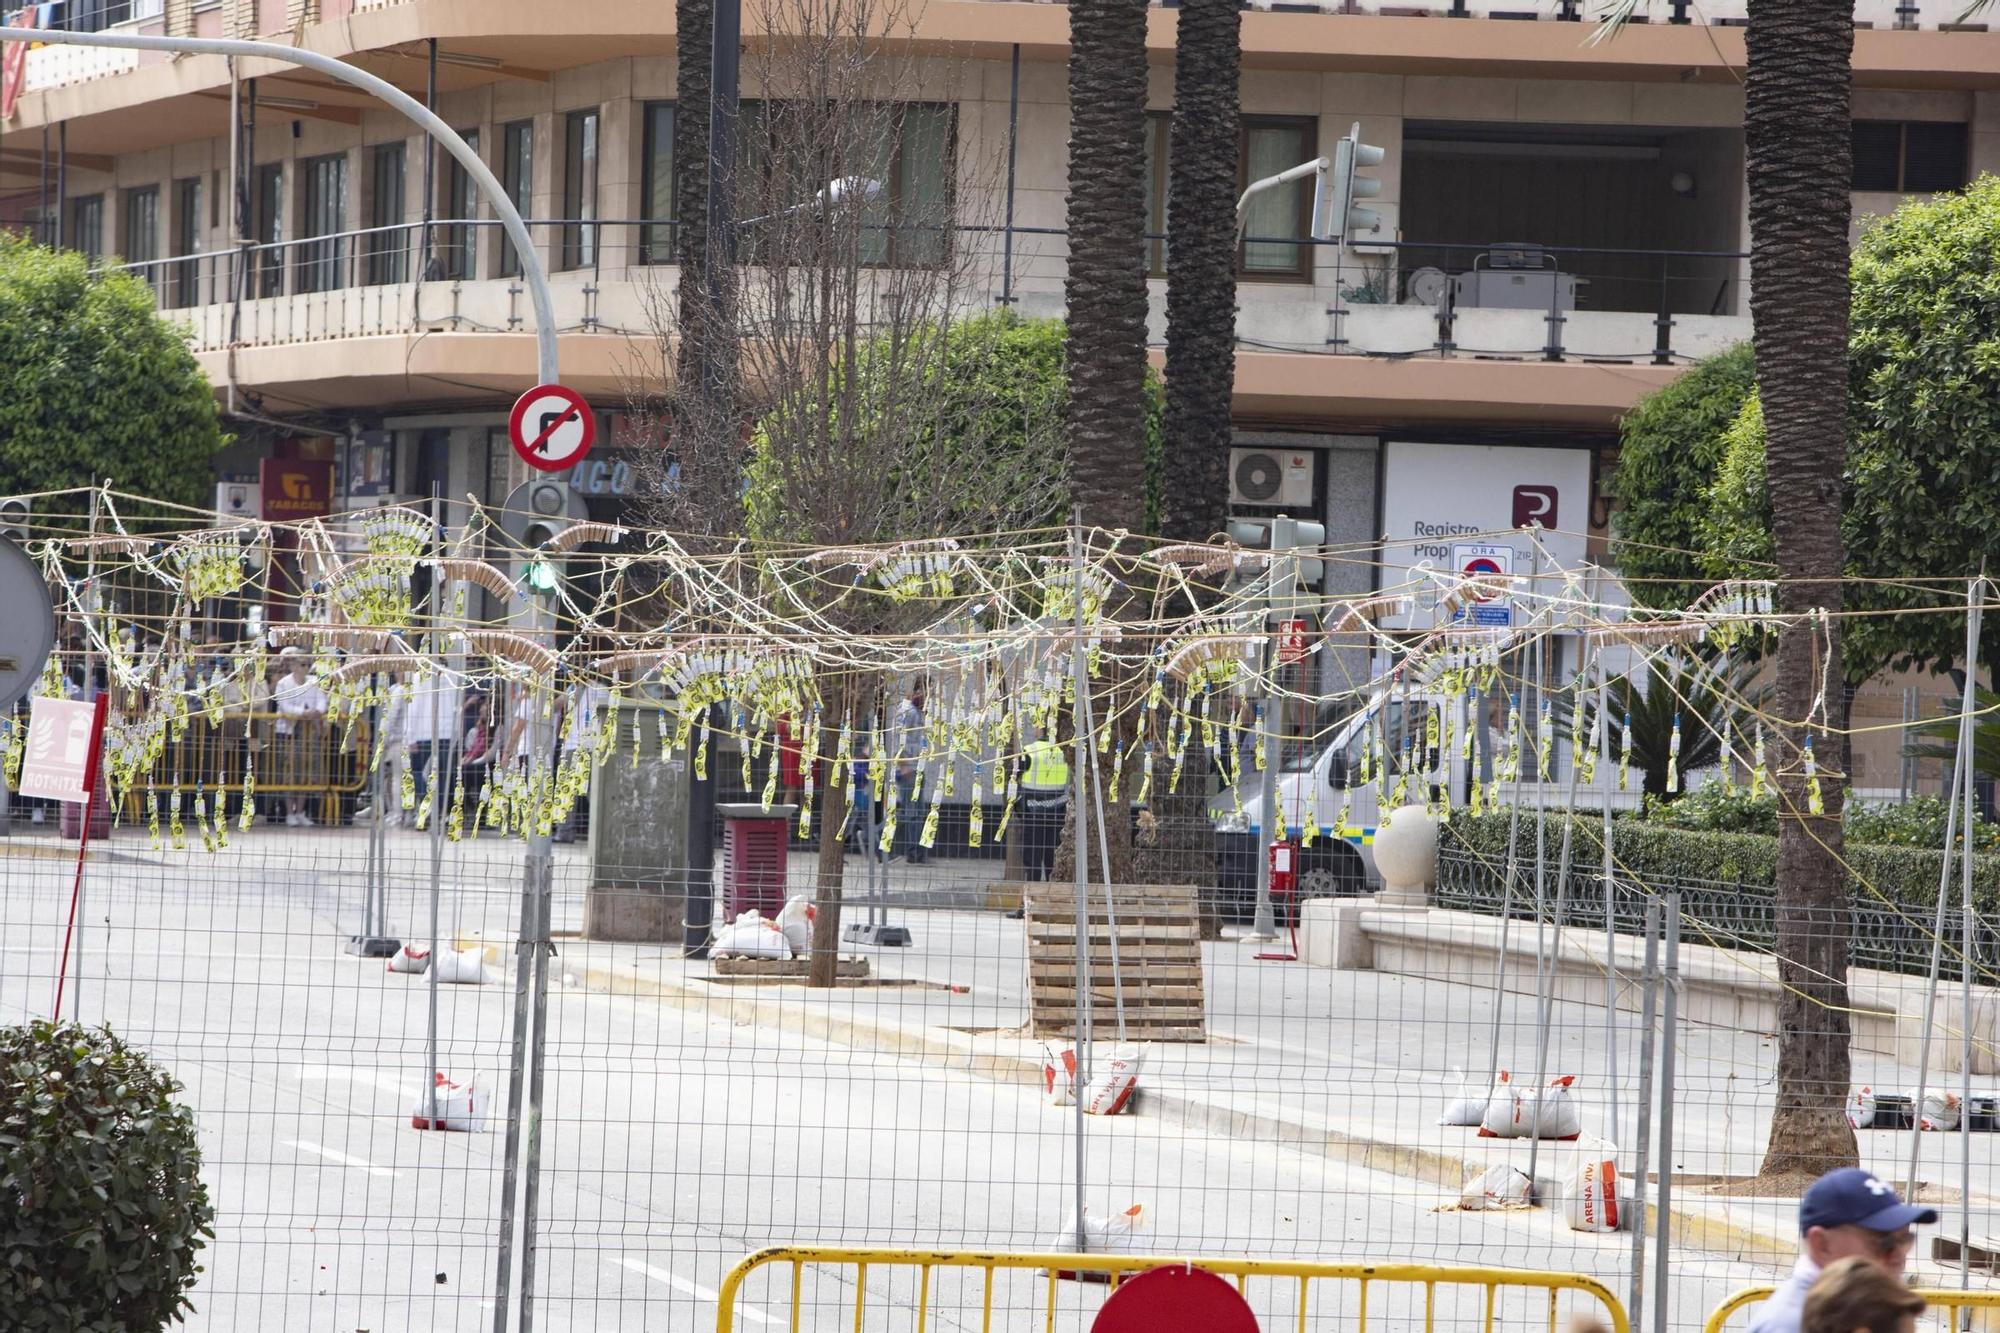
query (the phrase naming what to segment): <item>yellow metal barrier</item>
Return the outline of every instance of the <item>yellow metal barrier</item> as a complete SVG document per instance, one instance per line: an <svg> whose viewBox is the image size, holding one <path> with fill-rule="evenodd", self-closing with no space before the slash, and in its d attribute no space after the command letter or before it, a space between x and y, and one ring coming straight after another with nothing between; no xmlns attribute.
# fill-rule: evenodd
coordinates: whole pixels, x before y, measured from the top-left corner
<svg viewBox="0 0 2000 1333"><path fill-rule="evenodd" d="M232 810L240 807L240 794L246 771L254 771L254 792L261 796L303 796L315 798L321 820L329 823L338 817L338 796L358 794L366 784L373 743L371 729L364 719L350 729L345 722L298 722L270 712L226 711L217 724L202 711L190 713L184 729L165 745L151 769L127 794L125 819L143 821L147 778L162 801L177 783L183 794L201 790L222 795ZM278 734L281 720L290 726L289 734Z"/></svg>
<svg viewBox="0 0 2000 1333"><path fill-rule="evenodd" d="M1439 1288L1462 1288L1481 1292L1479 1333L1495 1333L1499 1295L1510 1288L1546 1294L1548 1333L1558 1329L1558 1293L1572 1291L1595 1302L1610 1333L1630 1333L1627 1313L1609 1287L1584 1274L1436 1265L1325 1263L1199 1257L962 1252L830 1247L780 1247L753 1253L728 1273L718 1293L717 1333L733 1333L745 1282L760 1270L789 1267L789 1320L760 1311L751 1316L759 1325L780 1322L799 1333L806 1268L813 1266L833 1269L845 1307L851 1287L851 1323L844 1310L839 1322L857 1333L867 1333L869 1273L885 1271L915 1275L915 1333L927 1333L938 1296L940 1271L960 1270L975 1276L980 1312L979 1333L994 1333L996 1276L1003 1271L1040 1271L1045 1292L1038 1323L1045 1333L1055 1333L1060 1273L1095 1274L1115 1288L1123 1278L1154 1268L1191 1265L1233 1280L1247 1300L1250 1280L1267 1279L1296 1287L1296 1329L1307 1331L1314 1283L1352 1285L1359 1298L1355 1311L1323 1314L1345 1333L1366 1333L1371 1287L1395 1286L1421 1289L1423 1333L1437 1333ZM966 1310L936 1310L941 1327L960 1328ZM903 1324L912 1314L908 1302L877 1301L884 1316L892 1303L900 1307ZM1512 1317L1505 1322L1507 1333L1522 1333L1526 1326ZM1396 1318L1398 1329L1414 1329L1415 1319ZM1446 1317L1452 1328L1465 1329L1465 1322Z"/></svg>
<svg viewBox="0 0 2000 1333"><path fill-rule="evenodd" d="M2000 1291L1974 1291L1939 1288L1916 1288L1917 1294L1924 1298L1930 1311L1949 1311L1950 1319L1940 1321L1944 1327L1955 1329L1966 1326L1961 1316L1968 1310L2000 1310ZM1765 1301L1776 1291L1774 1287L1764 1286L1742 1289L1727 1298L1710 1313L1704 1327L1704 1333L1722 1333L1729 1318L1745 1307Z"/></svg>

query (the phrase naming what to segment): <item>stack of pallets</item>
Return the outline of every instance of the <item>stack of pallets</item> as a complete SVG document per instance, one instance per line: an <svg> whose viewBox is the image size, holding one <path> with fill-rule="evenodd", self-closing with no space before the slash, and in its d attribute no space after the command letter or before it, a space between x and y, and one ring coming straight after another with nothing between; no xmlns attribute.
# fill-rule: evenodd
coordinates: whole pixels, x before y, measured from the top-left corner
<svg viewBox="0 0 2000 1333"><path fill-rule="evenodd" d="M1148 1042L1204 1042L1205 1030L1201 936L1196 890L1190 886L1132 885L1112 888L1127 1039ZM1037 883L1028 885L1023 903L1028 946L1031 1034L1037 1038L1073 1035L1077 1004L1075 890L1070 884ZM1106 1041L1116 1037L1118 991L1112 966L1112 927L1107 919L1104 886L1091 886L1088 908L1089 970L1093 1038Z"/></svg>

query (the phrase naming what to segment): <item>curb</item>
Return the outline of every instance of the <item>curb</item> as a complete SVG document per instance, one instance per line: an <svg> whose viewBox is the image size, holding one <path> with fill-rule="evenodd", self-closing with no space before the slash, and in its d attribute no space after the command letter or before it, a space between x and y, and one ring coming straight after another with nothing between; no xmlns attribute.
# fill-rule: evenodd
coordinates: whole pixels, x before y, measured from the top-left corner
<svg viewBox="0 0 2000 1333"><path fill-rule="evenodd" d="M684 1010L696 1010L890 1056L930 1058L996 1083L1041 1087L1040 1060L971 1049L968 1038L911 1031L770 1002L744 992L698 990L677 982L619 974L613 969L592 966L574 974L580 990L650 999ZM1227 1137L1249 1137L1297 1148L1336 1161L1456 1190L1483 1165L1455 1155L1307 1124L1259 1112L1240 1110L1141 1087L1138 1107L1145 1116ZM1671 1210L1675 1243L1727 1257L1757 1262L1776 1255L1778 1263L1795 1251L1797 1240L1676 1208ZM1659 1219L1657 1204L1645 1203L1649 1238L1656 1236Z"/></svg>

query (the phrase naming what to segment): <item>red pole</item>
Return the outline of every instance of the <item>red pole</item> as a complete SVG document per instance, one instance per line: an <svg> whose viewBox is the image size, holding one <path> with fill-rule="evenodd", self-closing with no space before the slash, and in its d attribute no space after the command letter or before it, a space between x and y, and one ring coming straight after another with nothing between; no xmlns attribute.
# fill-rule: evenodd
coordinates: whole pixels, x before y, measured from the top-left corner
<svg viewBox="0 0 2000 1333"><path fill-rule="evenodd" d="M102 741L109 696L108 691L102 691L96 696L86 766L84 786L86 795L79 832L79 843L74 872L71 898L58 971L52 1021L60 1023L68 961L78 908L87 847L96 806L102 749Z"/></svg>

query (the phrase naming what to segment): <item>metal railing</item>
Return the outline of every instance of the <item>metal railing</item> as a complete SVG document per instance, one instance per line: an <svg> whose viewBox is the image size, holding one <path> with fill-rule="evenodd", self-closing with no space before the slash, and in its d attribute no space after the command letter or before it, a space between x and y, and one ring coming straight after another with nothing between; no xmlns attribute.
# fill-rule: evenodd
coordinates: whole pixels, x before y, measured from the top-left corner
<svg viewBox="0 0 2000 1333"><path fill-rule="evenodd" d="M2000 1311L2000 1291L1977 1291L1927 1287L1914 1289L1916 1294L1925 1300L1928 1312L1948 1312L1948 1318L1939 1320L1937 1326L1946 1329L1969 1328L1967 1320L1973 1310ZM1720 1303L1707 1317L1703 1333L1723 1333L1731 1316L1747 1307L1767 1300L1775 1291L1774 1287L1762 1286L1739 1290Z"/></svg>
<svg viewBox="0 0 2000 1333"><path fill-rule="evenodd" d="M808 1294L808 1269L826 1269L851 1317L842 1320L858 1333L870 1328L869 1275L915 1276L915 1328L923 1331L935 1314L939 1326L969 1327L976 1312L979 1333L1026 1327L1013 1300L1024 1292L1001 1290L1001 1274L1021 1274L1043 1290L1037 1326L1054 1333L1064 1274L1096 1276L1112 1288L1146 1270L1191 1266L1231 1280L1247 1301L1255 1294L1269 1307L1264 1326L1306 1329L1315 1322L1350 1333L1367 1333L1371 1298L1396 1328L1422 1327L1423 1333L1476 1318L1481 1331L1534 1328L1518 1310L1502 1310L1503 1293L1531 1295L1539 1306L1545 1301L1547 1333L1557 1333L1560 1295L1568 1291L1592 1303L1610 1333L1631 1333L1627 1312L1609 1288L1585 1274L1446 1265L1325 1263L1188 1256L1145 1256L1063 1253L945 1252L887 1248L791 1247L761 1250L738 1263L725 1278L718 1294L717 1333L733 1333L747 1282L762 1270L781 1269L778 1297L790 1307L785 1313L758 1312L757 1322L799 1329ZM908 1324L908 1299L878 1299L876 1314L896 1313L898 1326ZM1446 1312L1439 1304L1456 1292L1474 1293L1475 1309ZM940 1279L948 1275L972 1278L953 1302ZM1332 1299L1315 1291L1315 1283L1342 1288ZM1392 1292L1404 1298L1393 1313L1385 1310Z"/></svg>
<svg viewBox="0 0 2000 1333"><path fill-rule="evenodd" d="M150 799L164 812L177 793L191 799L202 793L217 802L216 815L235 817L246 798L296 796L310 798L325 822L338 822L343 798L357 797L367 783L373 751L373 732L367 719L357 719L352 727L343 722L306 722L270 712L244 710L241 706L225 707L218 721L204 711L193 711L164 744L145 775L134 784L125 801L123 818L143 822Z"/></svg>
<svg viewBox="0 0 2000 1333"><path fill-rule="evenodd" d="M1652 874L1641 884L1622 874L1614 880L1612 918L1620 934L1643 935L1646 904L1669 892L1679 892L1686 917L1700 922L1715 944L1764 952L1775 950L1778 937L1774 886ZM1932 930L1926 909L1862 900L1852 907L1851 965L1907 975L1925 975L1930 965ZM1505 901L1505 868L1500 862L1446 841L1439 849L1437 864L1437 901L1440 906L1498 916ZM1551 903L1563 902L1563 925L1602 930L1606 919L1603 875L1596 865L1573 865L1565 887L1557 893L1555 858L1551 854L1543 896ZM1525 831L1510 917L1519 920L1535 919L1532 831ZM1982 917L1975 936L1975 966L1988 970L2000 963L2000 922Z"/></svg>
<svg viewBox="0 0 2000 1333"><path fill-rule="evenodd" d="M1415 242L1373 243L1359 262L1332 242L1302 236L1248 237L1248 243L1294 246L1302 257L1294 281L1239 280L1242 346L1382 356L1491 356L1558 361L1585 358L1667 365L1713 353L1747 336L1744 308L1744 252ZM531 319L510 247L491 219L442 218L106 266L147 280L165 310L190 312L199 348L264 345L430 329L515 332ZM656 218L528 219L544 257L580 256L585 262L555 269L562 331L639 333L649 326L641 286L669 280L677 224ZM950 228L953 246L982 246L1004 261L992 302L1058 315L1066 265L1059 248L1068 233L1058 227L959 224ZM943 228L890 222L875 225L888 233L932 232Z"/></svg>

